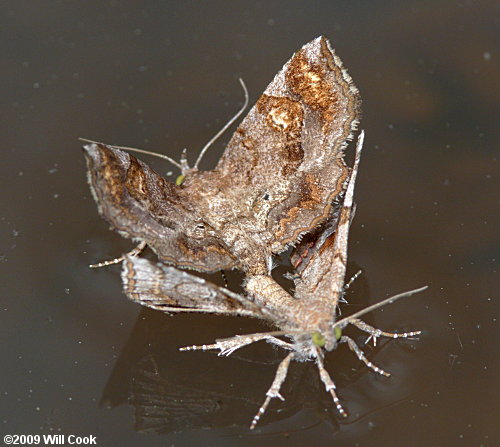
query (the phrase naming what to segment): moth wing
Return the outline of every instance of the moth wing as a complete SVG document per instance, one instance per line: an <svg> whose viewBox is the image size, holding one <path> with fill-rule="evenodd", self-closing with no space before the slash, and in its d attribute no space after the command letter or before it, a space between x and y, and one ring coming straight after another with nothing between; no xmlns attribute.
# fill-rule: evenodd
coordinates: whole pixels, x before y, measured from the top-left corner
<svg viewBox="0 0 500 447"><path fill-rule="evenodd" d="M311 249L307 257L301 257L302 262L299 269L300 275L295 284L295 297L301 299L318 299L332 301L338 301L343 293L347 261L348 238L350 225L353 216L354 206L353 198L355 185L364 137L363 131L359 137L356 149L356 158L342 204L339 210L337 219L317 234L317 242L311 241ZM292 260L297 258L297 249L291 254Z"/></svg>
<svg viewBox="0 0 500 447"><path fill-rule="evenodd" d="M264 317L258 307L248 299L196 276L169 266L160 263L156 264L144 258L126 256L122 267L122 281L125 294L132 300L142 305L167 312L187 311L206 312L218 314L236 315L256 317Z"/></svg>
<svg viewBox="0 0 500 447"><path fill-rule="evenodd" d="M162 261L181 267L204 271L215 271L223 269L231 269L237 266L236 260L221 240L210 233L210 228L199 213L195 203L190 202L189 192L164 179L144 163L133 156L116 148L101 144L92 144L84 146L88 170L88 180L100 214L124 237L147 243Z"/></svg>
<svg viewBox="0 0 500 447"><path fill-rule="evenodd" d="M349 175L349 170L343 160L343 150L357 125L360 101L357 89L325 37L319 37L301 48L282 68L235 132L216 168L222 178L231 179L228 189L241 200L249 203L256 218L265 220L265 225L270 236L268 243L273 252L281 252L288 244L297 242L301 235L318 226L328 218L331 212L333 198L341 192Z"/></svg>

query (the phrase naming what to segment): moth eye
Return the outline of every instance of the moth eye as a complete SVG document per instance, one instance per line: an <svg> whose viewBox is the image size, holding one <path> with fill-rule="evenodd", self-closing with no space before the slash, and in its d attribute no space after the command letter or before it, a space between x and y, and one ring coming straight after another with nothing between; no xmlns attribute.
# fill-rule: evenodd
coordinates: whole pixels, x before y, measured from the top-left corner
<svg viewBox="0 0 500 447"><path fill-rule="evenodd" d="M325 337L322 334L318 332L314 332L312 335L312 340L315 346L321 347L325 346L326 342L326 341Z"/></svg>
<svg viewBox="0 0 500 447"><path fill-rule="evenodd" d="M269 200L270 197L268 193L266 193L263 195L263 199L265 200Z"/></svg>
<svg viewBox="0 0 500 447"><path fill-rule="evenodd" d="M199 230L203 230L205 229L205 225L202 223L200 223L196 225L196 229Z"/></svg>
<svg viewBox="0 0 500 447"><path fill-rule="evenodd" d="M176 178L175 183L177 186L181 186L184 181L185 177L186 176L182 174L180 175Z"/></svg>
<svg viewBox="0 0 500 447"><path fill-rule="evenodd" d="M338 326L337 325L334 329L334 333L336 340L340 340L340 339L342 335L342 329Z"/></svg>

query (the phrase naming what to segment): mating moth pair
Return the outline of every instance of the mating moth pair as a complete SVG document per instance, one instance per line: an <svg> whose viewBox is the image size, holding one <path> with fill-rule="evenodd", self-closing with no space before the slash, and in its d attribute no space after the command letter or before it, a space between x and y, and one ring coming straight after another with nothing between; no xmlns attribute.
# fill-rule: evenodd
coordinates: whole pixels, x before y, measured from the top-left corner
<svg viewBox="0 0 500 447"><path fill-rule="evenodd" d="M201 312L256 317L267 321L277 329L271 332L237 336L206 345L185 347L181 350L218 350L220 355L228 355L245 345L264 340L287 351L264 402L251 423L253 429L273 398L283 399L279 392L292 360L315 362L322 380L340 413L346 415L336 392L334 383L324 366L324 354L343 342L370 368L383 375L390 375L371 363L352 339L341 332L349 323L368 333L374 341L380 336L396 338L417 336L420 332L388 333L374 328L357 318L374 308L424 289L403 293L340 320L336 319L338 303L343 299L349 228L353 213L353 194L364 137L363 131L358 134L354 166L349 169L344 160L344 150L356 130L360 103L358 91L326 38L320 37L302 47L283 67L236 130L215 169L206 172L198 169L203 150L191 169L184 156L180 163L171 160L182 171L176 183L168 182L141 161L117 147L94 143L84 146L88 169L89 183L100 213L121 235L140 243L137 249L116 261L123 261L122 278L125 292L129 298L146 306L166 312ZM243 295L218 286L185 271L214 272L236 268L245 274ZM275 256L291 248L291 262L295 267L295 292L293 297L271 277ZM137 255L147 244L161 261L156 264Z"/></svg>

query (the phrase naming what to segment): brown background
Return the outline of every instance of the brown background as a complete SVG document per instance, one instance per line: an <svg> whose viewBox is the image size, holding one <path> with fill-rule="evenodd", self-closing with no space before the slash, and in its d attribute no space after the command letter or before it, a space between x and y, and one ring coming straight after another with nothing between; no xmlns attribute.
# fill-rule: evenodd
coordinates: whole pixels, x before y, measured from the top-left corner
<svg viewBox="0 0 500 447"><path fill-rule="evenodd" d="M0 434L96 434L99 446L251 446L255 445L416 446L498 446L498 354L494 277L498 252L495 205L498 182L494 105L498 103L498 60L493 1L355 1L277 2L65 1L3 1L1 8L2 137L0 242L1 295L1 331ZM362 126L367 135L356 194L358 208L351 232L350 270L363 269L365 274L354 284L345 314L398 291L429 284L429 291L373 314L371 321L386 329L424 329L421 342L385 344L380 351L368 350L372 359L394 374L388 381L366 372L344 348L329 355L328 365L351 417L339 422L310 365L294 365L284 392L287 401L274 403L255 434L246 427L272 379L276 361L283 355L268 346L253 347L229 360L204 353L177 353L179 345L210 342L217 337L263 330L263 325L249 320L184 315L172 318L142 311L121 294L118 268L89 271L86 264L115 256L131 247L100 220L85 181L85 168L77 136L148 149L177 157L186 146L193 160L199 149L240 106L242 94L236 78L244 77L253 102L294 50L320 34L328 35L360 90L364 101ZM210 150L203 167L214 167L229 133ZM162 173L174 169L159 160L150 161ZM140 404L152 404L144 420ZM98 407L101 399L113 409Z"/></svg>

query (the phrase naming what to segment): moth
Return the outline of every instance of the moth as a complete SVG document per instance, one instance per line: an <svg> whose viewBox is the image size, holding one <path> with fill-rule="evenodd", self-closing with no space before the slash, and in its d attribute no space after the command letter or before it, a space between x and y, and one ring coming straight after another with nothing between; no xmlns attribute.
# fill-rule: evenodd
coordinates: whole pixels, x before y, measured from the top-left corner
<svg viewBox="0 0 500 447"><path fill-rule="evenodd" d="M184 268L207 272L236 268L253 275L268 274L273 256L299 241L302 235L318 227L330 217L333 199L342 192L350 172L343 159L343 151L358 123L359 93L325 37L321 37L304 46L283 67L236 130L215 169L206 172L198 169L199 159L192 169L185 162L180 164L183 180L181 186L168 182L135 157L110 146L95 144L85 146L90 186L101 214L122 236L148 244L162 262Z"/></svg>
<svg viewBox="0 0 500 447"><path fill-rule="evenodd" d="M279 392L291 361L314 361L317 365L321 379L340 413L346 415L335 391L335 386L323 364L324 353L336 348L339 343L346 343L364 363L380 374L389 375L368 361L352 339L342 334L342 330L349 322L371 335L374 341L380 336L409 338L418 335L419 331L398 334L383 332L357 319L374 306L337 321L337 307L343 295L347 255L348 232L352 215L354 189L364 137L363 131L358 136L354 166L351 170L344 161L344 150L357 127L360 102L358 91L325 37L319 37L296 52L280 71L236 130L215 169L208 171L198 170L200 157L191 169L184 158L178 165L181 169L180 181L175 184L165 180L140 160L116 147L99 144L84 145L87 161L89 183L100 213L120 234L150 247L161 261L156 264L136 256L136 252L123 256L122 279L126 296L144 305L167 312L202 312L257 317L267 321L279 330L272 332L237 336L219 340L212 344L180 348L184 350L218 350L220 355L228 355L245 345L264 340L290 352L281 363L263 404L251 423L252 430L273 398L283 399ZM237 294L226 288L218 286L180 269L189 269L207 272L237 268L245 273L244 294ZM293 297L271 277L275 256L290 248L297 265ZM387 299L377 306L417 292L422 288Z"/></svg>

